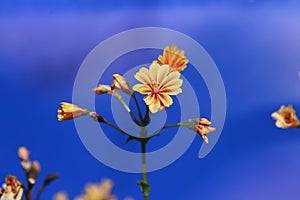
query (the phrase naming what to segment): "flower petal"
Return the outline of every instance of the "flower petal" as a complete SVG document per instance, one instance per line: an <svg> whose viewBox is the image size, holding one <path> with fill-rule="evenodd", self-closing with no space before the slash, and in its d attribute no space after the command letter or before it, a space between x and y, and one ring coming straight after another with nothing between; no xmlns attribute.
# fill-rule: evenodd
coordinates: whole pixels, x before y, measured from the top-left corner
<svg viewBox="0 0 300 200"><path fill-rule="evenodd" d="M176 79L179 79L180 75L180 73L176 71L174 71L170 73L160 82L161 85L165 85L169 82Z"/></svg>
<svg viewBox="0 0 300 200"><path fill-rule="evenodd" d="M167 65L164 65L160 66L157 76L157 79L156 80L158 84L161 84L163 80L168 74L170 71L170 67Z"/></svg>
<svg viewBox="0 0 300 200"><path fill-rule="evenodd" d="M173 100L172 99L169 95L165 94L158 94L159 99L163 105L168 107L173 104Z"/></svg>
<svg viewBox="0 0 300 200"><path fill-rule="evenodd" d="M154 63L150 65L149 72L151 79L151 84L154 80L154 82L157 82L157 76L160 70L160 65L158 63Z"/></svg>
<svg viewBox="0 0 300 200"><path fill-rule="evenodd" d="M151 94L149 95L145 97L144 96L144 100L146 104L146 105L150 105L154 102L155 98L155 94Z"/></svg>
<svg viewBox="0 0 300 200"><path fill-rule="evenodd" d="M142 94L149 94L153 91L152 90L148 85L141 84L137 84L133 86L133 90L134 90Z"/></svg>
<svg viewBox="0 0 300 200"><path fill-rule="evenodd" d="M143 67L133 76L136 78L136 79L142 83L146 84L150 84L151 82L151 77L149 73L149 70L147 68Z"/></svg>
<svg viewBox="0 0 300 200"><path fill-rule="evenodd" d="M150 113L155 113L159 111L161 106L158 104L151 104L150 106L149 104L149 110L152 112Z"/></svg>

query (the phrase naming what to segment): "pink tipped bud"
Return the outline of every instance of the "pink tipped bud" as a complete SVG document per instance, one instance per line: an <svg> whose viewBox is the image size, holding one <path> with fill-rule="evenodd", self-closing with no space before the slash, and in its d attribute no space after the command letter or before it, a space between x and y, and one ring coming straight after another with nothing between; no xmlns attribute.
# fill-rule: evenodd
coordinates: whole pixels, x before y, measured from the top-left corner
<svg viewBox="0 0 300 200"><path fill-rule="evenodd" d="M27 148L23 146L24 147L20 147L18 150L18 155L22 162L23 161L28 161L29 159L29 154L30 154Z"/></svg>

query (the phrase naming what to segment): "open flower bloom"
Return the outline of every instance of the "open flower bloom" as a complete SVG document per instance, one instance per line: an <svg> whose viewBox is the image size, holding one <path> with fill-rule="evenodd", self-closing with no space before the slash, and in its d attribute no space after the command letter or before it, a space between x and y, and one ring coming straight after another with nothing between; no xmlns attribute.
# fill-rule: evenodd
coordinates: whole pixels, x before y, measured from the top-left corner
<svg viewBox="0 0 300 200"><path fill-rule="evenodd" d="M1 200L21 200L23 193L22 185L20 181L14 176L8 175L5 180L5 184L3 185L4 187L4 191L1 197Z"/></svg>
<svg viewBox="0 0 300 200"><path fill-rule="evenodd" d="M188 61L185 56L183 50L179 50L175 45L173 46L169 46L165 47L163 54L164 55L160 55L158 58L159 61L155 61L153 62L157 62L162 65L168 64L172 69L173 70L175 70L179 72L183 71L188 63Z"/></svg>
<svg viewBox="0 0 300 200"><path fill-rule="evenodd" d="M111 94L112 89L111 86L107 85L102 85L101 83L99 86L93 89L93 91L97 94L107 94L105 93Z"/></svg>
<svg viewBox="0 0 300 200"><path fill-rule="evenodd" d="M122 91L128 94L128 95L132 95L133 94L133 90L126 78L118 74L114 74L114 76L113 74L114 80L111 87L113 89L117 89Z"/></svg>
<svg viewBox="0 0 300 200"><path fill-rule="evenodd" d="M276 126L279 128L289 128L300 127L300 123L299 120L296 115L296 111L293 109L292 105L287 106L289 107L284 106L280 106L282 107L276 112L272 113L272 115L271 115L276 121Z"/></svg>
<svg viewBox="0 0 300 200"><path fill-rule="evenodd" d="M157 63L152 63L148 69L143 67L135 74L135 78L143 84L138 84L134 85L133 89L139 93L149 95L144 98L144 102L148 105L149 109L152 113L155 113L168 107L174 103L170 95L176 95L182 92L181 88L180 88L183 82L180 78L180 73L177 71L171 71L171 68L167 65L163 65L161 66Z"/></svg>
<svg viewBox="0 0 300 200"><path fill-rule="evenodd" d="M89 114L89 111L73 104L72 104L65 102L61 102L61 108L58 109L58 114L57 116L59 121L68 120L72 119L85 115Z"/></svg>

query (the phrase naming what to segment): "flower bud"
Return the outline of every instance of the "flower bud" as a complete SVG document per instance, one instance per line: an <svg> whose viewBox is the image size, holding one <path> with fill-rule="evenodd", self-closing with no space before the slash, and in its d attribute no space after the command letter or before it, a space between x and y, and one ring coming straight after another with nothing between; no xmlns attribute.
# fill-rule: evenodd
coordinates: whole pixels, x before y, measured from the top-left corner
<svg viewBox="0 0 300 200"><path fill-rule="evenodd" d="M58 114L57 116L59 121L68 120L72 119L85 115L89 114L89 111L76 105L69 103L65 102L61 102L61 108L58 109Z"/></svg>
<svg viewBox="0 0 300 200"><path fill-rule="evenodd" d="M114 80L112 84L112 89L117 89L122 91L128 94L129 95L133 95L133 90L126 78L118 74L114 74L114 76L113 74Z"/></svg>
<svg viewBox="0 0 300 200"><path fill-rule="evenodd" d="M22 162L23 161L28 161L29 159L29 154L30 154L27 148L23 146L24 147L20 147L18 150L18 155Z"/></svg>
<svg viewBox="0 0 300 200"><path fill-rule="evenodd" d="M99 86L93 89L93 91L97 94L107 94L105 93L111 94L111 90L112 90L111 86L107 85L104 85L100 84Z"/></svg>

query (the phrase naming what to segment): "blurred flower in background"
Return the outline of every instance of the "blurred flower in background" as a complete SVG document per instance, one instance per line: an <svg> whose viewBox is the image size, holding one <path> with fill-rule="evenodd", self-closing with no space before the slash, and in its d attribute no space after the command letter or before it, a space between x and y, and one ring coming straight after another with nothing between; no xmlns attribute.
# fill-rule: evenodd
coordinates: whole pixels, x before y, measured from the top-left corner
<svg viewBox="0 0 300 200"><path fill-rule="evenodd" d="M3 192L0 200L20 200L22 199L23 191L22 184L15 176L9 175L8 175L5 180L5 184L3 184L4 192ZM1 191L2 193L2 188Z"/></svg>
<svg viewBox="0 0 300 200"><path fill-rule="evenodd" d="M153 61L161 65L165 65L166 64L170 66L172 70L174 70L180 72L184 70L186 68L189 61L186 58L184 54L184 50L179 50L176 45L172 46L169 46L165 47L163 54L162 56L161 54L158 58L159 61Z"/></svg>
<svg viewBox="0 0 300 200"><path fill-rule="evenodd" d="M276 120L276 124L275 125L279 128L298 128L300 127L300 123L298 117L296 116L296 112L291 104L286 107L287 106L281 106L279 110L273 113L272 114L271 116Z"/></svg>
<svg viewBox="0 0 300 200"><path fill-rule="evenodd" d="M56 194L55 194L53 198L53 200L69 200L68 195L64 192L60 192Z"/></svg>

